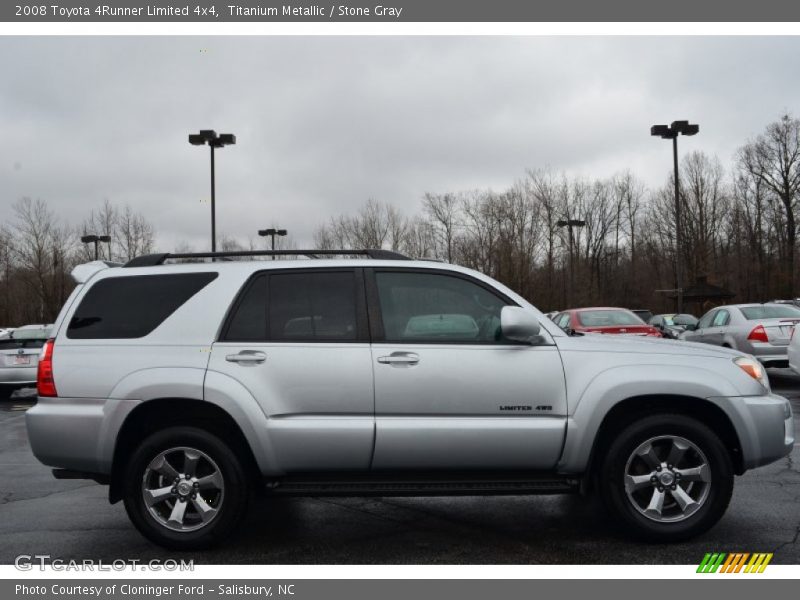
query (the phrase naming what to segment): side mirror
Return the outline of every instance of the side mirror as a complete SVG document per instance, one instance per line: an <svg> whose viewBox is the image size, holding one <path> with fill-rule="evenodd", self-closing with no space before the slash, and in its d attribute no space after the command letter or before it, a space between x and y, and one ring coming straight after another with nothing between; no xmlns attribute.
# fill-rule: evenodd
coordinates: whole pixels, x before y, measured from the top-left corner
<svg viewBox="0 0 800 600"><path fill-rule="evenodd" d="M503 336L510 340L528 343L533 343L540 332L540 325L537 318L529 311L520 307L507 306L502 308L501 315L501 329Z"/></svg>

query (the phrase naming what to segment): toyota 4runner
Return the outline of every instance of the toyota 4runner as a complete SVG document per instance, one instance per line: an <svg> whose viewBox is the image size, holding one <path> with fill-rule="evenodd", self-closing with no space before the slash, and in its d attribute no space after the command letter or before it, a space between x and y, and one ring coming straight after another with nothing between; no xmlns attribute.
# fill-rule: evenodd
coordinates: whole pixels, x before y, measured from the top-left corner
<svg viewBox="0 0 800 600"><path fill-rule="evenodd" d="M658 339L566 334L523 298L485 275L449 264L414 260L382 250L146 255L121 266L95 261L74 268L77 285L58 317L38 363L38 404L26 413L32 452L60 478L91 478L109 485L110 502L122 500L133 524L150 540L173 549L199 549L219 542L237 526L255 489L273 495L364 495L543 494L597 491L613 514L637 536L660 541L680 540L707 530L721 518L731 498L735 476L788 455L795 443L790 402L772 393L763 367L751 356L725 348ZM296 254L310 258L278 261L229 260L256 254Z"/></svg>

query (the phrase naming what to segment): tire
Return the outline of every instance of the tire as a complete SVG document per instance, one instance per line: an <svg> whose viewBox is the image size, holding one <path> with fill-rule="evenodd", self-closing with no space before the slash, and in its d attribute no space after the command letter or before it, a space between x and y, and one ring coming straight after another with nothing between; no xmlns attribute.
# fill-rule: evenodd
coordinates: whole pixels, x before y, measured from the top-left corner
<svg viewBox="0 0 800 600"><path fill-rule="evenodd" d="M717 435L705 425L697 420L680 414L656 414L629 424L615 437L602 461L597 477L604 504L634 537L651 542L674 542L688 539L705 532L718 522L725 512L732 496L734 476L730 455Z"/></svg>
<svg viewBox="0 0 800 600"><path fill-rule="evenodd" d="M128 516L138 530L149 540L170 550L203 550L217 545L232 533L246 512L250 488L243 464L225 441L203 429L182 426L163 429L146 438L130 457L124 468L123 500ZM149 506L145 496L151 498Z"/></svg>

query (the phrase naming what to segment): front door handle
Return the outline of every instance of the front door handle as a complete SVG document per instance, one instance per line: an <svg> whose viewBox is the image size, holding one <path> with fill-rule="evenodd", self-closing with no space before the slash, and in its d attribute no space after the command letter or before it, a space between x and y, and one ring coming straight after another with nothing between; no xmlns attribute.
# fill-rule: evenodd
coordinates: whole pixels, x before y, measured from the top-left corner
<svg viewBox="0 0 800 600"><path fill-rule="evenodd" d="M382 356L378 357L377 361L382 364L399 365L406 365L411 366L419 363L419 354L408 352L394 352L387 356Z"/></svg>
<svg viewBox="0 0 800 600"><path fill-rule="evenodd" d="M226 355L225 360L229 362L233 362L243 364L252 364L263 363L267 357L265 353L258 351L244 350L238 353Z"/></svg>

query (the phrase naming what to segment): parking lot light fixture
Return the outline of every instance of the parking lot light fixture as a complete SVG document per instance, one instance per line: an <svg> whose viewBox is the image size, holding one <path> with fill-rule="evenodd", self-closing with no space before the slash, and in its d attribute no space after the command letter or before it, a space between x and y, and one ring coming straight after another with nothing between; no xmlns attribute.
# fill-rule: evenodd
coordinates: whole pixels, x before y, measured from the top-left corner
<svg viewBox="0 0 800 600"><path fill-rule="evenodd" d="M573 261L572 255L573 253L573 227L584 227L586 224L585 220L577 219L565 219L563 220L558 220L556 224L561 228L565 227L568 229L569 249L569 271L568 276L570 284L569 297L565 298L565 303L569 304L571 300L571 297L574 284Z"/></svg>
<svg viewBox="0 0 800 600"><path fill-rule="evenodd" d="M215 211L215 149L236 143L236 138L234 134L218 134L213 130L201 130L196 134L190 134L187 139L191 145L200 146L207 144L210 148L211 215L211 251L216 253L216 234Z"/></svg>
<svg viewBox="0 0 800 600"><path fill-rule="evenodd" d="M679 174L677 140L679 135L692 136L699 132L699 124L690 124L687 120L672 121L671 125L653 125L650 130L651 136L660 137L664 139L671 139L673 143L674 193L675 213L676 217L675 232L675 271L677 295L677 313L683 313L683 293L680 251L682 238L679 190Z"/></svg>
<svg viewBox="0 0 800 600"><path fill-rule="evenodd" d="M267 229L259 230L258 232L259 236L264 237L268 236L271 237L271 248L274 252L275 248L275 237L278 236L282 237L287 235L287 229L269 228ZM273 255L271 260L275 260L275 256Z"/></svg>
<svg viewBox="0 0 800 600"><path fill-rule="evenodd" d="M103 235L99 236L94 234L89 234L81 237L80 239L82 243L87 244L94 243L94 260L98 260L99 253L98 250L98 246L99 242L111 243L111 239L110 235Z"/></svg>

